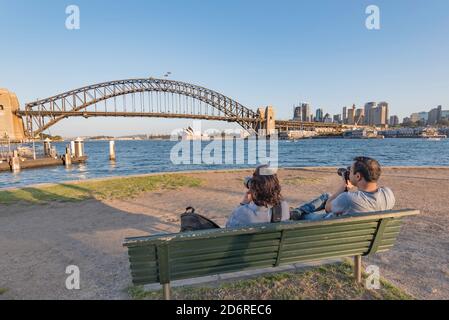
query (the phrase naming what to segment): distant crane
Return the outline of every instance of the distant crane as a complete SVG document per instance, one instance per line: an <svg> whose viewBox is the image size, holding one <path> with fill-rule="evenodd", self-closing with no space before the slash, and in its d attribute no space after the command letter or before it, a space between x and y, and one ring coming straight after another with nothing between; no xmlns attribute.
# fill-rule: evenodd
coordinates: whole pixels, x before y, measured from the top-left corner
<svg viewBox="0 0 449 320"><path fill-rule="evenodd" d="M354 125L356 126L354 127L357 127L359 123L360 121L361 123L361 119L365 117L362 115L360 115L357 119L357 120Z"/></svg>

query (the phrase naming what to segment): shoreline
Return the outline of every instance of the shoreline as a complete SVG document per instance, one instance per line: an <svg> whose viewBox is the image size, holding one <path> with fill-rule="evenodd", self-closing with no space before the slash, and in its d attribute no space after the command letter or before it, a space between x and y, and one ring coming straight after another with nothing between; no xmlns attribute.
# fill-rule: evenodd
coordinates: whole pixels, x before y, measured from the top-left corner
<svg viewBox="0 0 449 320"><path fill-rule="evenodd" d="M148 177L152 176L171 175L193 174L216 173L226 173L250 171L254 168L221 169L214 169L206 170L203 169L197 170L175 171L155 172L143 174L126 175L108 176L100 178L95 178L80 180L72 180L50 183L44 183L32 184L20 187L0 187L0 191L13 191L28 188L37 188L50 187L65 184L75 185L87 182L99 182L117 179L130 178ZM408 169L414 170L418 169L445 170L449 170L449 166L383 166L381 168L390 170L399 169L399 170ZM306 167L281 167L277 170L291 170L306 171L323 169L326 170L337 170L340 166L308 166Z"/></svg>

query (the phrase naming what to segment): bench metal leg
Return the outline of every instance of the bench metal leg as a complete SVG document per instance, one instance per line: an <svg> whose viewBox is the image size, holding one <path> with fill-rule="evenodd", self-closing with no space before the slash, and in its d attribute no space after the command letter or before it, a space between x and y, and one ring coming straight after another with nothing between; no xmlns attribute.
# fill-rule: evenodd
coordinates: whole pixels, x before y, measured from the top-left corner
<svg viewBox="0 0 449 320"><path fill-rule="evenodd" d="M361 256L359 255L355 256L354 257L354 276L356 283L361 284L362 282L362 271Z"/></svg>
<svg viewBox="0 0 449 320"><path fill-rule="evenodd" d="M165 283L167 284L162 284L163 288L163 295L165 300L169 300L171 299L170 284L171 283Z"/></svg>

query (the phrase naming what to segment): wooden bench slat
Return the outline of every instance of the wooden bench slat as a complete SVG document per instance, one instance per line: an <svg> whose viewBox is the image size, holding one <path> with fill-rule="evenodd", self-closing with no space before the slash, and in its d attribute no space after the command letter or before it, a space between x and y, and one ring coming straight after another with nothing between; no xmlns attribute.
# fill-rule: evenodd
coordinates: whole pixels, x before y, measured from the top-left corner
<svg viewBox="0 0 449 320"><path fill-rule="evenodd" d="M238 250L228 251L217 250L217 252L204 254L203 253L195 255L188 255L186 256L182 255L178 256L174 255L170 260L170 262L183 263L187 263L191 261L203 261L213 259L222 259L227 257L231 257L238 256L245 254L253 254L271 252L277 252L278 248L278 245L272 245L274 246L255 248L247 248Z"/></svg>
<svg viewBox="0 0 449 320"><path fill-rule="evenodd" d="M264 261L238 264L212 268L198 269L193 271L189 271L177 273L172 273L172 279L175 280L196 277L210 275L218 274L228 272L241 271L259 268L269 267L273 267L276 262L276 259L273 259L269 261Z"/></svg>
<svg viewBox="0 0 449 320"><path fill-rule="evenodd" d="M395 226L387 226L384 231L384 235L386 233L396 233L400 232L401 226L402 225L397 225Z"/></svg>
<svg viewBox="0 0 449 320"><path fill-rule="evenodd" d="M281 260L285 257L301 256L306 255L330 252L335 251L345 250L360 249L369 249L370 245L371 245L371 241L363 241L354 243L346 244L339 244L319 247L313 248L300 249L296 250L295 249L291 250L284 250L281 254Z"/></svg>
<svg viewBox="0 0 449 320"><path fill-rule="evenodd" d="M346 257L363 254L368 248L358 248L356 249L344 250L338 251L334 251L322 253L305 255L285 258L281 259L281 265L289 264L294 263L306 262L326 259L335 258Z"/></svg>
<svg viewBox="0 0 449 320"><path fill-rule="evenodd" d="M177 253L182 253L186 251L186 249L192 250L193 249L198 250L209 249L212 247L233 247L237 248L239 245L243 245L247 243L252 244L254 247L270 245L280 240L280 232L278 232L271 234L265 239L253 239L250 237L243 237L239 236L235 237L225 237L221 239L206 239L192 240L188 242L183 243L179 243L171 246L172 250Z"/></svg>
<svg viewBox="0 0 449 320"><path fill-rule="evenodd" d="M306 236L298 237L294 237L285 240L285 244L295 243L302 242L309 242L321 240L324 240L339 239L347 237L357 236L370 235L374 235L375 230L376 229L372 228L372 232L369 232L368 229L349 231L339 232L341 231L335 232Z"/></svg>
<svg viewBox="0 0 449 320"><path fill-rule="evenodd" d="M156 276L157 270L157 268L150 269L142 268L131 268L131 273L133 277L151 277L157 280L158 277Z"/></svg>
<svg viewBox="0 0 449 320"><path fill-rule="evenodd" d="M284 244L283 251L287 251L314 248L324 247L332 245L343 244L358 243L362 241L372 241L373 235L363 235L365 236L345 237L325 240L307 241L305 242L299 241L295 243Z"/></svg>
<svg viewBox="0 0 449 320"><path fill-rule="evenodd" d="M329 226L330 227L316 228L316 227L309 229L307 228L299 230L286 230L286 240L292 238L308 236L313 235L327 234L341 232L349 231L364 230L371 230L374 232L377 226L377 222L371 222L367 223L362 223L354 225L349 224Z"/></svg>
<svg viewBox="0 0 449 320"><path fill-rule="evenodd" d="M157 262L158 261L154 261L140 260L139 261L133 260L132 263L132 267L137 268L152 268L156 269L158 267Z"/></svg>
<svg viewBox="0 0 449 320"><path fill-rule="evenodd" d="M214 253L218 251L236 251L244 249L263 248L269 248L273 246L277 246L279 244L279 240L269 240L267 241L263 241L251 243L252 242L245 242L233 244L228 244L221 246L215 246L217 247L211 246L203 247L200 249L185 247L185 250L177 250L172 251L172 255L182 257L195 256L205 254ZM206 242L208 240L200 240Z"/></svg>
<svg viewBox="0 0 449 320"><path fill-rule="evenodd" d="M150 276L143 276L139 277L137 276L133 276L132 279L132 283L135 285L143 285L153 283L157 283L160 281L156 278L158 277Z"/></svg>
<svg viewBox="0 0 449 320"><path fill-rule="evenodd" d="M196 261L189 263L171 263L171 272L174 274L190 270L194 271L199 269L220 267L221 266L225 267L229 265L243 264L247 263L250 264L254 262L271 261L277 257L277 252L271 252L271 253L244 255L229 258L208 260L209 261Z"/></svg>

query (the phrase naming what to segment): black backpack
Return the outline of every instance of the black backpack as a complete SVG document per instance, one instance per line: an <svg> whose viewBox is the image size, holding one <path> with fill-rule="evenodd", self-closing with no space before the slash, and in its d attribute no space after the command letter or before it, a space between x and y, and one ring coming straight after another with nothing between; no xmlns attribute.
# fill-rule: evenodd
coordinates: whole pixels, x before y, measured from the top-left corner
<svg viewBox="0 0 449 320"><path fill-rule="evenodd" d="M181 216L181 225L180 232L181 232L210 229L220 228L220 226L211 220L199 214L195 213L195 209L192 207L187 207L185 211ZM272 208L272 212L271 221L273 223L280 222L282 219L282 208L280 204Z"/></svg>
<svg viewBox="0 0 449 320"><path fill-rule="evenodd" d="M185 212L181 216L181 228L180 232L200 230L209 229L219 228L221 227L211 220L199 214L195 213L195 209L192 207L187 207Z"/></svg>

